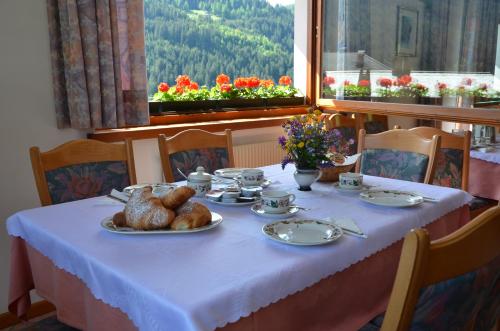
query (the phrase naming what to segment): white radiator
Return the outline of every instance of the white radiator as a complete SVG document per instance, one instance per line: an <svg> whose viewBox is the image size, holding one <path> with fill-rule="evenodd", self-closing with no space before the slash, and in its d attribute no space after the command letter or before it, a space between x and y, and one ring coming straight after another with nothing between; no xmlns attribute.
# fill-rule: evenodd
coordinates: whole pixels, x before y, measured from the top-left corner
<svg viewBox="0 0 500 331"><path fill-rule="evenodd" d="M237 167L257 167L280 163L285 154L276 140L271 141L239 145L233 146L235 165Z"/></svg>

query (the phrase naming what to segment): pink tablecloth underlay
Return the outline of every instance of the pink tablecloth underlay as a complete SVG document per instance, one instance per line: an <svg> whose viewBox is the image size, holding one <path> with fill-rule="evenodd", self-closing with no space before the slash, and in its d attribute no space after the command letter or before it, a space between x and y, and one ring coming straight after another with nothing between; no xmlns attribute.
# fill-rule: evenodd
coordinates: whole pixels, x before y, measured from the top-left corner
<svg viewBox="0 0 500 331"><path fill-rule="evenodd" d="M356 330L376 315L384 311L389 297L397 267L402 243L401 239L387 248L355 264L344 270L322 280L316 284L277 302L261 309L247 317L242 318L237 322L226 325L223 329L228 330ZM25 315L30 304L29 291L35 287L37 292L56 306L58 319L72 326L87 330L136 330L135 326L125 313L95 298L83 282L76 277L55 266L52 261L33 248L19 237L12 237L11 264L11 279L9 295L9 310L19 316ZM456 230L469 220L468 206L464 206L447 214L426 227L434 240Z"/></svg>
<svg viewBox="0 0 500 331"><path fill-rule="evenodd" d="M500 164L489 162L482 160L471 158L470 160L469 183L469 193L476 196L496 200L500 200Z"/></svg>

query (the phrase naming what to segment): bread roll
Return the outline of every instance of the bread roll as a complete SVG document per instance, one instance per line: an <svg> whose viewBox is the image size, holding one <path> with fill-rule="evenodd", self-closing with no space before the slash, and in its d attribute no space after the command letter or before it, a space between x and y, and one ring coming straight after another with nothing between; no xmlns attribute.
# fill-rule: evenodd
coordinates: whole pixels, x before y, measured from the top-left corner
<svg viewBox="0 0 500 331"><path fill-rule="evenodd" d="M175 217L175 212L164 207L160 199L152 195L152 186L146 186L146 187L134 190L125 207L125 215L126 225L137 230L154 230L166 228L172 223Z"/></svg>
<svg viewBox="0 0 500 331"><path fill-rule="evenodd" d="M192 188L186 186L182 186L170 192L165 194L160 197L162 203L164 207L168 209L175 210L189 200L193 196L195 195L196 191Z"/></svg>
<svg viewBox="0 0 500 331"><path fill-rule="evenodd" d="M174 220L170 226L172 230L184 230L191 229L207 225L211 222L211 213L207 207L200 203L188 201L176 210L177 216Z"/></svg>
<svg viewBox="0 0 500 331"><path fill-rule="evenodd" d="M113 217L112 221L115 226L119 227L123 227L127 226L126 221L124 210L120 212L116 213Z"/></svg>

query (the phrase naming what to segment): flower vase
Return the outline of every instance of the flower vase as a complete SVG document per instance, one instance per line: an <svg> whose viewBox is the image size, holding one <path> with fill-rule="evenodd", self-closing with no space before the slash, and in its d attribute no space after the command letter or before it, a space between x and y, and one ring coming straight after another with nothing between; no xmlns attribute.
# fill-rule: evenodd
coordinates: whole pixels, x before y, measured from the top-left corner
<svg viewBox="0 0 500 331"><path fill-rule="evenodd" d="M321 171L318 169L297 169L294 173L294 178L297 183L299 186L298 190L303 191L311 191L311 187L310 187L321 175Z"/></svg>

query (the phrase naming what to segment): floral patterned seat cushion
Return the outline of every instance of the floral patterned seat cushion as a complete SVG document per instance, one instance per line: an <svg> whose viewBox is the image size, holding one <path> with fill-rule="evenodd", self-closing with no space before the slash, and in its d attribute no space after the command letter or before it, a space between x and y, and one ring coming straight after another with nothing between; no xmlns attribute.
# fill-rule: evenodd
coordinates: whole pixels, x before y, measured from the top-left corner
<svg viewBox="0 0 500 331"><path fill-rule="evenodd" d="M178 152L169 155L170 163L175 181L181 181L185 179L176 169L180 169L183 173L187 175L190 173L195 171L198 166L203 166L206 172L212 174L215 170L229 167L229 160L227 148L205 148L203 149L195 149Z"/></svg>
<svg viewBox="0 0 500 331"><path fill-rule="evenodd" d="M125 161L105 161L103 162L95 162L72 165L59 168L45 172L46 179L48 184L49 193L53 204L55 204L72 201L109 194L113 188L120 190L130 185L127 164Z"/></svg>
<svg viewBox="0 0 500 331"><path fill-rule="evenodd" d="M441 186L456 188L460 189L462 184L462 171L464 154L463 150L458 149L442 148L437 155L437 161L433 183L433 184Z"/></svg>
<svg viewBox="0 0 500 331"><path fill-rule="evenodd" d="M427 155L411 152L388 149L367 149L362 152L360 172L364 174L388 178L398 179L416 182L424 182L429 159Z"/></svg>
<svg viewBox="0 0 500 331"><path fill-rule="evenodd" d="M421 290L418 301L416 305L410 331L428 331L468 330L469 322L474 321L474 330L480 331L485 330L493 330L496 320L500 318L500 256L479 269L439 283L431 285ZM383 315L379 315L362 328L362 331L379 330L383 321Z"/></svg>

